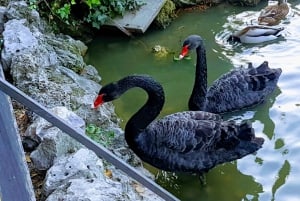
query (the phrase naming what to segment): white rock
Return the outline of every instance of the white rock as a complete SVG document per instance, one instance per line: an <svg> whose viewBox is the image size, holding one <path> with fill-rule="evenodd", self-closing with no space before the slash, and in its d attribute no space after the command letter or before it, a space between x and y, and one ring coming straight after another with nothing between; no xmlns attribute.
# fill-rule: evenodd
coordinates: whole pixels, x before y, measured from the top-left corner
<svg viewBox="0 0 300 201"><path fill-rule="evenodd" d="M36 135L41 142L36 150L32 152L30 156L33 163L36 168L41 170L45 170L51 167L53 161L56 157L63 156L68 153L71 153L79 149L82 145L74 139L68 135L64 133L59 129L51 124L43 118L39 118L27 129L26 134L27 136L31 136ZM70 111L64 107L59 106L52 109L53 113L60 117L68 123L73 127L78 129L84 136L85 123L82 118L76 115L74 112Z"/></svg>

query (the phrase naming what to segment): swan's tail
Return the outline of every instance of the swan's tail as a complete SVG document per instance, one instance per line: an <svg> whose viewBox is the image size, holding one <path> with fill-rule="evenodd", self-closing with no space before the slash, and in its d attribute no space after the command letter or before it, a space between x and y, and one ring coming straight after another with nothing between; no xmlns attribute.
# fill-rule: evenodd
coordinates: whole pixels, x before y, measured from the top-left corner
<svg viewBox="0 0 300 201"><path fill-rule="evenodd" d="M267 89L269 91L268 93L272 92L273 91L282 72L282 69L278 68L270 68L267 61L264 61L262 64L255 68L254 69L250 63L249 66L249 70L248 72L250 76L249 75L249 80L251 80L251 84L253 92L254 91L258 91Z"/></svg>
<svg viewBox="0 0 300 201"><path fill-rule="evenodd" d="M245 121L243 122L239 125L238 130L237 137L241 140L251 141L254 137L255 139L255 133L253 127L252 129L252 125L250 121Z"/></svg>
<svg viewBox="0 0 300 201"><path fill-rule="evenodd" d="M256 151L261 148L264 141L264 139L255 136L255 132L250 121L245 121L239 124L237 124L232 121L228 121L224 126L222 132L222 139L218 144L219 147L225 148L228 152L228 157L232 159L237 159L252 153Z"/></svg>
<svg viewBox="0 0 300 201"><path fill-rule="evenodd" d="M281 75L282 69L278 68L270 68L267 61L264 61L262 64L255 68L253 67L252 63L249 63L248 66L249 71L248 71L250 75L257 76L264 76L270 80L272 80L276 79Z"/></svg>
<svg viewBox="0 0 300 201"><path fill-rule="evenodd" d="M245 121L239 124L233 121L222 121L221 135L218 142L216 144L215 151L205 158L209 158L209 162L210 166L206 165L207 170L219 164L236 160L253 153L260 149L264 143L264 139L255 136L255 132L250 121ZM202 171L205 171L204 167Z"/></svg>
<svg viewBox="0 0 300 201"><path fill-rule="evenodd" d="M259 137L257 137L255 136L255 132L250 121L245 121L240 124L238 129L237 136L239 140L239 142L238 146L236 146L235 150L239 152L243 156L256 151L261 148L263 143L264 143L264 139Z"/></svg>

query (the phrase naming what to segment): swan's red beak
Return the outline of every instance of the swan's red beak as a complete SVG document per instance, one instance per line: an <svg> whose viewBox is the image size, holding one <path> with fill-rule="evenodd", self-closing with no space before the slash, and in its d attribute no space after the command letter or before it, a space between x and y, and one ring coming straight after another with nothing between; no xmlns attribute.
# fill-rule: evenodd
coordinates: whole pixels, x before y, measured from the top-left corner
<svg viewBox="0 0 300 201"><path fill-rule="evenodd" d="M179 54L179 59L183 59L188 53L189 52L188 47L188 45L185 45L182 49L180 56Z"/></svg>
<svg viewBox="0 0 300 201"><path fill-rule="evenodd" d="M98 95L94 102L93 107L95 109L102 105L105 101L103 100L103 96L106 94L102 94Z"/></svg>

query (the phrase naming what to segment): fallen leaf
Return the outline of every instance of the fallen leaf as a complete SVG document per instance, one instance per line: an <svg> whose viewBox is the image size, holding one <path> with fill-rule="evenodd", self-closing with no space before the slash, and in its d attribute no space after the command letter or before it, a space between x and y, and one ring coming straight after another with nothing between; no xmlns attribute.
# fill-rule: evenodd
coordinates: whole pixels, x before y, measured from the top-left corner
<svg viewBox="0 0 300 201"><path fill-rule="evenodd" d="M112 171L108 169L106 169L104 174L105 174L106 177L111 178L112 178L113 174L112 176Z"/></svg>

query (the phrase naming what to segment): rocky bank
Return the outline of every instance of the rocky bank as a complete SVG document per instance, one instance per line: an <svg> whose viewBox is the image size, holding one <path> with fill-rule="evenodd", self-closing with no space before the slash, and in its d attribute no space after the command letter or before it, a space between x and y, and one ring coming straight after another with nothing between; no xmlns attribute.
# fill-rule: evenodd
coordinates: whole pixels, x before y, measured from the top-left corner
<svg viewBox="0 0 300 201"><path fill-rule="evenodd" d="M91 109L91 105L100 88L101 77L93 66L85 64L83 57L87 50L85 44L66 35L54 34L46 23L42 20L37 12L29 8L24 1L10 1L7 7L0 7L0 28L3 38L3 43L1 51L1 64L6 74L6 78L18 88L81 131L84 136L86 125L93 123L104 130L113 131L115 135L114 142L109 148L117 155L133 165L145 174L152 176L142 167L141 162L125 145L123 133L118 124L118 119L115 114L113 105L107 104L97 110ZM96 201L103 200L107 201L124 200L162 200L158 196L138 184L122 172L96 156L95 154L42 118L32 114L31 119L32 124L27 129L25 133L21 133L22 137L35 142L39 145L31 152L30 158L33 163L34 168L47 171L43 184L42 193L40 200L52 201L57 200L85 200Z"/></svg>

